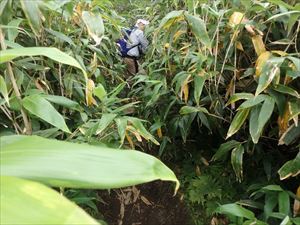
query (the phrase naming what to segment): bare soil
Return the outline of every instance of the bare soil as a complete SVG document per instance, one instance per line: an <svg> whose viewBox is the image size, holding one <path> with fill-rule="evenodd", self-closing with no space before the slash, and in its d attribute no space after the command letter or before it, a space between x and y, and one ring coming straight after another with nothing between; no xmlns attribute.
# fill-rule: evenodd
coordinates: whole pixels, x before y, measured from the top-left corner
<svg viewBox="0 0 300 225"><path fill-rule="evenodd" d="M107 191L100 191L99 194L105 203L99 203L98 206L99 210L103 215L106 222L110 225L192 225L187 208L186 207L183 200L180 199L180 194L173 196L175 186L165 182L156 181L145 184L122 189Z"/></svg>

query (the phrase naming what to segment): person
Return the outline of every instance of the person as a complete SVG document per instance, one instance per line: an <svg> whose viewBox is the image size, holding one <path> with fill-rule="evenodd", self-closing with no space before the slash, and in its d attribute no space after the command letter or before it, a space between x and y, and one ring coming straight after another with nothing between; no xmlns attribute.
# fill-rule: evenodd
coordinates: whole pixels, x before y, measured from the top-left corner
<svg viewBox="0 0 300 225"><path fill-rule="evenodd" d="M134 28L130 34L129 36L129 40L126 47L129 49L126 56L124 57L124 61L127 65L127 69L130 75L133 75L137 73L139 69L138 68L138 59L142 56L140 55L145 54L145 53L149 44L149 42L145 36L144 33L145 28L149 23L149 21L142 19L138 19Z"/></svg>

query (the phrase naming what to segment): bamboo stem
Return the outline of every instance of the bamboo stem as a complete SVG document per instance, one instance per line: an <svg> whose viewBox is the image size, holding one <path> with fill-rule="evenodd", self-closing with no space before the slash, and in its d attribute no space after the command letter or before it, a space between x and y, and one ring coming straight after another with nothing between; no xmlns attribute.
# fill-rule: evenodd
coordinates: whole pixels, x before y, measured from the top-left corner
<svg viewBox="0 0 300 225"><path fill-rule="evenodd" d="M19 90L12 68L10 63L8 61L7 66L7 71L10 79L12 83L13 88L17 98L21 106L21 113L25 127L23 133L30 135L32 132L31 124L30 123L26 113L25 112L21 104L21 100L22 100L20 91ZM1 48L4 50L6 50L6 45L4 41L4 37L1 27L0 30L0 40Z"/></svg>

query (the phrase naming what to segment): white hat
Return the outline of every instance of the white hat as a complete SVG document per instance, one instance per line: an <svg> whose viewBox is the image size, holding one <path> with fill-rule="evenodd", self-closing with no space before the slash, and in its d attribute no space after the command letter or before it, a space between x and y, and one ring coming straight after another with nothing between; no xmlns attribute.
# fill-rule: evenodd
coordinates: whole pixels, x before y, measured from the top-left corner
<svg viewBox="0 0 300 225"><path fill-rule="evenodd" d="M136 23L137 24L141 23L145 25L148 25L150 22L146 20L142 19L138 19Z"/></svg>

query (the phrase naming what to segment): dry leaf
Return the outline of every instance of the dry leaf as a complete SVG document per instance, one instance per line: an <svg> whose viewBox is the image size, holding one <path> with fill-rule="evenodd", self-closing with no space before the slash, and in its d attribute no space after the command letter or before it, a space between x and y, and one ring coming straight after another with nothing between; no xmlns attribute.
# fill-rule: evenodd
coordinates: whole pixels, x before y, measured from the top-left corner
<svg viewBox="0 0 300 225"><path fill-rule="evenodd" d="M234 26L238 25L243 22L244 16L244 14L240 12L235 12L230 16L229 21L229 25L232 27L236 27Z"/></svg>
<svg viewBox="0 0 300 225"><path fill-rule="evenodd" d="M293 209L294 217L298 216L299 214L300 216L300 201L296 199L295 198ZM296 196L299 198L300 198L300 185L297 190Z"/></svg>
<svg viewBox="0 0 300 225"><path fill-rule="evenodd" d="M146 205L151 206L152 204L146 197L142 196L141 195L141 199Z"/></svg>

